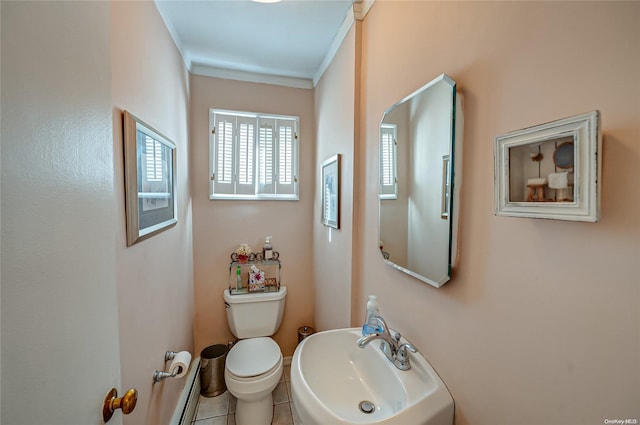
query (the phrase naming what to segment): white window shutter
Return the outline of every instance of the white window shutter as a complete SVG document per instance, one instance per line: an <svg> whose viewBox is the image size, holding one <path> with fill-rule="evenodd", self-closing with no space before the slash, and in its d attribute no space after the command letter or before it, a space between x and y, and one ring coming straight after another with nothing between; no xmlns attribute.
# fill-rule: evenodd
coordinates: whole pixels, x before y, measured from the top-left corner
<svg viewBox="0 0 640 425"><path fill-rule="evenodd" d="M214 114L214 127L212 130L215 143L214 142L215 149L213 162L214 166L212 171L213 189L214 193L225 194L234 194L234 142L237 117L219 114Z"/></svg>
<svg viewBox="0 0 640 425"><path fill-rule="evenodd" d="M275 194L274 176L275 172L274 161L275 157L276 127L276 119L270 119L260 118L258 121L258 194Z"/></svg>
<svg viewBox="0 0 640 425"><path fill-rule="evenodd" d="M256 125L255 118L245 117L238 117L238 139L236 144L237 150L235 158L236 158L236 194L251 195L255 194L255 136Z"/></svg>
<svg viewBox="0 0 640 425"><path fill-rule="evenodd" d="M297 176L297 144L298 140L297 133L297 124L295 120L280 119L278 122L278 141L277 164L277 178L276 193L280 195L294 195L296 192Z"/></svg>
<svg viewBox="0 0 640 425"><path fill-rule="evenodd" d="M379 196L383 199L397 199L397 137L397 126L392 124L382 124L380 131L380 191Z"/></svg>

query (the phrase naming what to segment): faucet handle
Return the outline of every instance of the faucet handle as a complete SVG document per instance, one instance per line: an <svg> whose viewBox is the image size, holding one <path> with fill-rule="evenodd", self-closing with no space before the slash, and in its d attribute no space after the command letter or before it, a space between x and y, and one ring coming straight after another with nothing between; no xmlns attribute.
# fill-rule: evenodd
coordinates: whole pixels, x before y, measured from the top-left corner
<svg viewBox="0 0 640 425"><path fill-rule="evenodd" d="M397 344L399 344L401 338L401 334L398 332L390 328L389 327L389 332L391 336L396 343Z"/></svg>
<svg viewBox="0 0 640 425"><path fill-rule="evenodd" d="M406 351L407 349L413 353L417 353L418 349L410 343L409 342L405 342L398 347L398 354L402 353L403 356L406 356Z"/></svg>
<svg viewBox="0 0 640 425"><path fill-rule="evenodd" d="M411 343L405 342L398 347L395 358L393 362L396 367L401 370L405 371L410 369L411 367L407 351L408 350L414 353L418 352L417 348L415 348Z"/></svg>

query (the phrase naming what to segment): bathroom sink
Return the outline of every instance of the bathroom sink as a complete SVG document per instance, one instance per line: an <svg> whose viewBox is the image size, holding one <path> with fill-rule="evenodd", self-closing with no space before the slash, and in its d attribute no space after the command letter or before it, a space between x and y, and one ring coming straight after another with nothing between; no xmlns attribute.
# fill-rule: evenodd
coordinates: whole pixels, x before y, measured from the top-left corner
<svg viewBox="0 0 640 425"><path fill-rule="evenodd" d="M292 398L297 411L304 425L344 424L419 425L452 424L454 411L453 399L442 381L423 356L419 353L410 353L411 369L404 371L397 369L385 356L379 347L379 341L373 341L364 348L359 348L355 342L361 335L361 328L351 328L326 331L314 334L302 341L295 351L291 366Z"/></svg>

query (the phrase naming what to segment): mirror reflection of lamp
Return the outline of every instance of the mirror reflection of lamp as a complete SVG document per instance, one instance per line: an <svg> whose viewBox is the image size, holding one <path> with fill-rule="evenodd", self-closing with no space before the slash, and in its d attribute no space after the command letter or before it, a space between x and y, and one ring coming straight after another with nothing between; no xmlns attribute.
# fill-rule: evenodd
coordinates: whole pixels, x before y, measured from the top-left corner
<svg viewBox="0 0 640 425"><path fill-rule="evenodd" d="M530 146L532 150L529 155L532 161L538 163L538 178L530 178L527 182L527 202L544 202L545 198L545 186L547 182L545 178L541 178L541 161L545 158L542 153L540 144Z"/></svg>
<svg viewBox="0 0 640 425"><path fill-rule="evenodd" d="M541 149L539 144L536 146L534 146L534 152L531 152L530 155L531 160L535 162L540 162L544 159L544 155L541 153Z"/></svg>

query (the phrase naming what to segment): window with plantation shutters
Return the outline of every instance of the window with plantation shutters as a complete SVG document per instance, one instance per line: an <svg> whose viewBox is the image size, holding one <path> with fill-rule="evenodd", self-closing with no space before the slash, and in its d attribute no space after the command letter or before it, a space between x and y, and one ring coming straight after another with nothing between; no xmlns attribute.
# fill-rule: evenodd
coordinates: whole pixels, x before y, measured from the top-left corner
<svg viewBox="0 0 640 425"><path fill-rule="evenodd" d="M211 110L210 141L210 199L275 199L298 200L298 136L299 117L279 116L233 111Z"/></svg>
<svg viewBox="0 0 640 425"><path fill-rule="evenodd" d="M141 136L145 138L145 156L146 160L144 165L146 169L146 181L163 181L164 172L162 152L162 146L160 142L141 132Z"/></svg>
<svg viewBox="0 0 640 425"><path fill-rule="evenodd" d="M397 199L397 161L396 157L397 149L397 126L393 124L382 124L380 131L380 188L379 197L382 199Z"/></svg>

